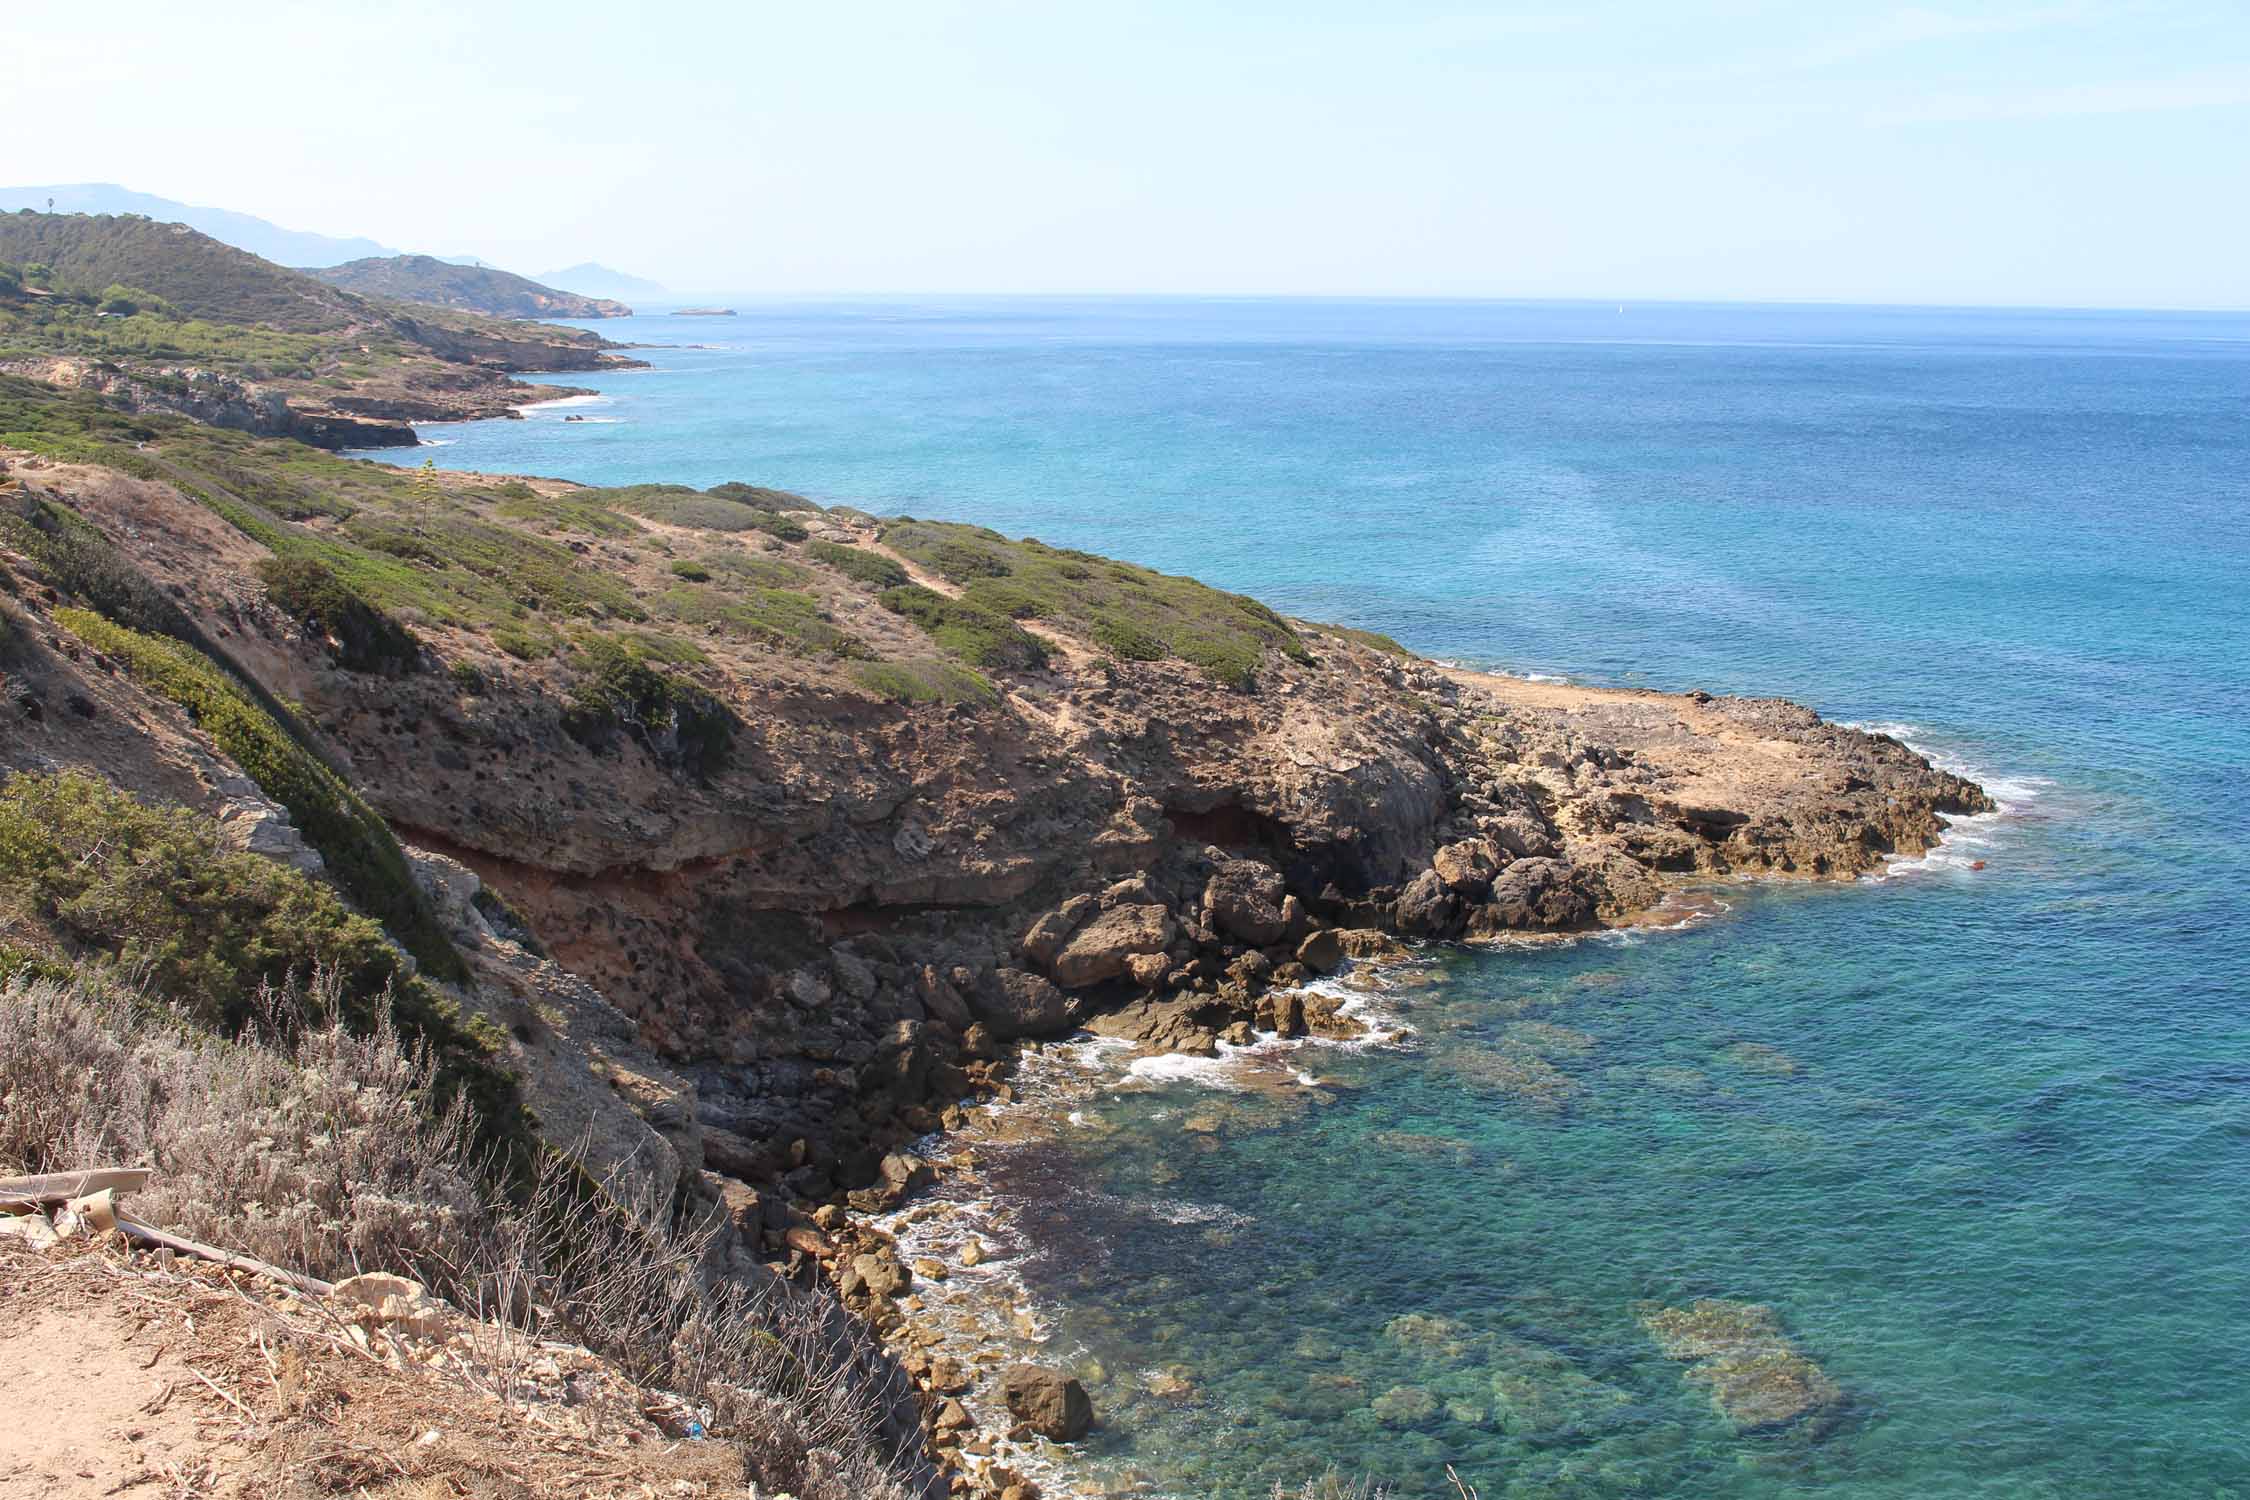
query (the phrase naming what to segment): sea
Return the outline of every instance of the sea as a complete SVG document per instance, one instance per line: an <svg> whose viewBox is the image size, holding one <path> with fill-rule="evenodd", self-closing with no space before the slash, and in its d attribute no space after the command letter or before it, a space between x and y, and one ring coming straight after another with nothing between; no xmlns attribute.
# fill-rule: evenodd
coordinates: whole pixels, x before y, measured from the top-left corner
<svg viewBox="0 0 2250 1500"><path fill-rule="evenodd" d="M1985 783L2004 810L1959 824L1938 852L1850 886L1719 885L1673 929L1497 949L1433 947L1361 984L1377 1039L1152 1066L1105 1047L1055 1048L1045 1114L987 1154L974 1209L1047 1358L1084 1372L1103 1422L1061 1480L1153 1495L1259 1500L1321 1476L1386 1483L1397 1496L2079 1500L2250 1495L2250 314L1875 307L1304 300L898 298L735 302L737 317L646 316L586 325L644 348L649 370L562 377L599 393L512 419L426 429L434 448L380 458L602 482L748 480L871 511L956 518L1196 576L1304 617L1386 632L1420 654L1512 674L1800 699L1832 719L1880 727ZM1818 1420L1742 1432L1714 1405L1709 1374L1666 1356L1648 1319L1706 1298L1758 1305L1843 1394Z"/></svg>

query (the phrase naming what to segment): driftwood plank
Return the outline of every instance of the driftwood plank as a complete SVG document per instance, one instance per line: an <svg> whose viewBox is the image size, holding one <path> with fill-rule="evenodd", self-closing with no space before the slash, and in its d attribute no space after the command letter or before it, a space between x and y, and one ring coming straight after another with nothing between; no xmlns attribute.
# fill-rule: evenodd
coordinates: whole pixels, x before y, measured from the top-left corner
<svg viewBox="0 0 2250 1500"><path fill-rule="evenodd" d="M153 1228L122 1215L117 1215L116 1228L130 1239L146 1242L233 1268L258 1274L294 1287L313 1296L326 1297L334 1291L334 1284L313 1277L289 1271L258 1260Z"/></svg>
<svg viewBox="0 0 2250 1500"><path fill-rule="evenodd" d="M120 1194L145 1186L152 1174L149 1168L91 1168L80 1171L0 1178L0 1203L43 1204L62 1203L106 1189Z"/></svg>

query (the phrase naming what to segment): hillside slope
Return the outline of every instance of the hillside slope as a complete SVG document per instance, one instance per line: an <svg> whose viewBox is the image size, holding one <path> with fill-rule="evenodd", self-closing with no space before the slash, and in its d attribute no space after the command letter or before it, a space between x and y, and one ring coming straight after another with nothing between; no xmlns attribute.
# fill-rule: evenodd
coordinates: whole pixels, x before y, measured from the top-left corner
<svg viewBox="0 0 2250 1500"><path fill-rule="evenodd" d="M129 406L326 446L413 446L411 423L507 415L526 402L570 394L570 387L528 386L511 378L515 372L593 369L637 364L591 332L367 297L249 255L183 227L136 218L21 213L0 217L0 369L103 393Z"/></svg>
<svg viewBox="0 0 2250 1500"><path fill-rule="evenodd" d="M221 208L193 205L107 183L70 184L0 188L0 214L22 210L97 215L137 215L165 223L182 223L212 238L280 265L320 266L397 253L365 237L338 237L284 228L256 216Z"/></svg>
<svg viewBox="0 0 2250 1500"><path fill-rule="evenodd" d="M116 284L160 297L186 317L300 333L331 332L377 321L381 316L359 299L307 275L278 266L179 224L164 224L131 216L20 213L0 216L0 261L50 266L60 284L99 291Z"/></svg>
<svg viewBox="0 0 2250 1500"><path fill-rule="evenodd" d="M597 319L630 316L633 310L623 303L557 290L521 276L491 268L457 265L429 256L409 255L359 260L308 272L319 280L360 294L502 317L527 319L554 318Z"/></svg>

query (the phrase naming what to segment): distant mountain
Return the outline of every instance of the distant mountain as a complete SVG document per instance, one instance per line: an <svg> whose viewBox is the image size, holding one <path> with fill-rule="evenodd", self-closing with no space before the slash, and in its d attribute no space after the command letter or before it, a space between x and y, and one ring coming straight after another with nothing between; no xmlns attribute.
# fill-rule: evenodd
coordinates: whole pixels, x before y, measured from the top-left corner
<svg viewBox="0 0 2250 1500"><path fill-rule="evenodd" d="M227 210L190 205L110 184L73 184L0 188L0 213L28 208L45 212L51 197L55 213L138 214L165 223L183 223L219 241L283 265L326 266L357 259L392 255L399 253L367 238L340 238L282 228L260 218Z"/></svg>
<svg viewBox="0 0 2250 1500"><path fill-rule="evenodd" d="M630 316L633 310L622 303L559 290L504 271L443 261L435 257L412 255L358 260L340 266L308 269L308 273L326 282L360 294L512 318L569 318L588 319Z"/></svg>
<svg viewBox="0 0 2250 1500"><path fill-rule="evenodd" d="M630 275L596 263L587 262L541 275L538 280L546 285L591 296L628 298L662 297L667 289L652 281Z"/></svg>

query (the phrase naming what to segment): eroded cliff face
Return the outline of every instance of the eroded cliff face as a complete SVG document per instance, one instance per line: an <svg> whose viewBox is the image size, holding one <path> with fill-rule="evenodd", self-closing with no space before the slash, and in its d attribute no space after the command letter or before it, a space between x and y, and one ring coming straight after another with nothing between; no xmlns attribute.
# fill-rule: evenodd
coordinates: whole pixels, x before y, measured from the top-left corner
<svg viewBox="0 0 2250 1500"><path fill-rule="evenodd" d="M99 393L127 412L172 414L214 426L261 436L288 437L322 448L415 446L419 440L405 420L333 410L300 409L277 390L214 370L190 365L155 365L130 372L108 362L72 356L37 356L0 362L0 373L20 375L54 385Z"/></svg>
<svg viewBox="0 0 2250 1500"><path fill-rule="evenodd" d="M1888 739L1838 727L1791 703L1544 687L1443 669L1305 625L1306 660L1269 656L1249 693L1214 684L1176 662L1114 660L1056 629L1045 668L1005 674L991 700L906 705L864 691L834 663L714 637L701 681L733 716L732 746L710 775L691 774L660 738L574 736L560 667L507 657L476 631L424 625L430 653L474 674L349 672L265 599L251 566L262 550L165 486L59 467L23 474L68 500L187 606L242 666L316 723L354 782L409 843L502 895L544 943L556 975L491 974L497 990L590 988L585 1014L629 1018L633 1045L663 1058L620 1071L663 1081L611 1090L669 1146L671 1178L702 1166L807 1199L873 1182L885 1150L938 1124L950 1103L1001 1079L1010 1038L1061 1034L1105 1013L1104 1029L1193 1050L1247 1027L1348 1029L1350 1022L1288 997L1290 986L1377 942L1368 929L1437 940L1557 932L1634 919L1680 878L1739 873L1846 879L1933 844L1946 816L1989 808L1985 794ZM897 620L841 588L827 598L833 618L877 641ZM810 518L815 538L883 553L873 522L845 514ZM589 546L587 567L645 566ZM786 1215L745 1226L778 1235Z"/></svg>

